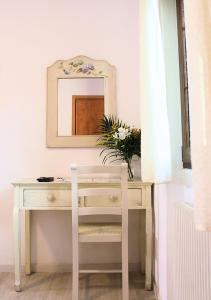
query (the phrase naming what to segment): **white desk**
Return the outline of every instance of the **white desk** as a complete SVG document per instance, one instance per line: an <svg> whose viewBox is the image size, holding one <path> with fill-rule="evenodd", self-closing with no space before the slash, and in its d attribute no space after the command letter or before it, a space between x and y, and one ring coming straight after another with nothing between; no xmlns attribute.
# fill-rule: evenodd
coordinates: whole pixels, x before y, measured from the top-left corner
<svg viewBox="0 0 211 300"><path fill-rule="evenodd" d="M25 249L26 257L25 259L26 265L25 264L26 274L31 274L30 249L31 248L30 241L30 219L31 211L36 210L71 210L71 183L67 181L62 182L40 183L35 180L30 180L26 181L22 181L13 183L15 188L14 199L14 228L15 250L15 291L21 291L21 241L20 218L20 212L25 210ZM139 181L128 182L128 190L129 210L146 210L146 266L145 275L146 273L145 285L146 289L150 290L152 286L152 280L151 276L152 270L152 202L151 193L152 183L144 183ZM80 206L118 206L119 204L117 199L113 198L107 198L97 203L92 199L85 199L81 201ZM86 187L93 186L116 186L118 183L110 182L103 184L100 182L93 182L92 180L81 183L81 186Z"/></svg>

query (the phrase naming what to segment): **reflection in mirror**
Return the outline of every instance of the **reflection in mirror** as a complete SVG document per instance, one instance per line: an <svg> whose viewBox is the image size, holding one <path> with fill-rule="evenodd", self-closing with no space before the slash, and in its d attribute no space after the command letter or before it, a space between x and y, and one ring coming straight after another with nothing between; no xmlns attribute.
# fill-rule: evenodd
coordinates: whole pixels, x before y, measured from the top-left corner
<svg viewBox="0 0 211 300"><path fill-rule="evenodd" d="M58 136L86 135L96 135L98 130L98 125L99 119L101 119L104 113L104 78L97 77L93 78L70 78L58 79Z"/></svg>
<svg viewBox="0 0 211 300"><path fill-rule="evenodd" d="M103 117L104 113L104 96L102 95L74 95L72 101L72 134L75 135L95 135L99 134L100 121Z"/></svg>

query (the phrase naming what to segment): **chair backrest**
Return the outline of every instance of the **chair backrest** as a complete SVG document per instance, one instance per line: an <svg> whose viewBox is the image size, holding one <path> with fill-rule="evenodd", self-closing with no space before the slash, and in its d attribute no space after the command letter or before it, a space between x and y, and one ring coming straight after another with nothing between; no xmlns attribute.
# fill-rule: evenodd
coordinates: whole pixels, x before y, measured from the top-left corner
<svg viewBox="0 0 211 300"><path fill-rule="evenodd" d="M128 201L127 197L128 189L128 181L127 164L123 163L120 165L105 165L87 166L83 166L71 165L72 196L72 226L74 233L78 232L78 217L81 215L122 215L122 224L126 220L127 222L128 206ZM118 197L121 201L121 205L118 207L80 207L78 205L80 197L88 197L90 196L99 196ZM105 183L112 182L113 177L115 179L115 183L120 183L115 187L102 187L104 188L97 187L81 188L79 185L79 180L81 175L87 175L86 179L87 178L100 178L100 183Z"/></svg>

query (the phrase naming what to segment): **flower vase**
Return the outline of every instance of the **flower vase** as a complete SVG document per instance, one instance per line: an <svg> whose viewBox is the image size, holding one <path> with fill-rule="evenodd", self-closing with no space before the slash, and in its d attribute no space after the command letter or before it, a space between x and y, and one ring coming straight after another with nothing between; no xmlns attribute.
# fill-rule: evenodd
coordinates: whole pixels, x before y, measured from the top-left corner
<svg viewBox="0 0 211 300"><path fill-rule="evenodd" d="M141 178L141 158L138 156L137 155L133 155L132 159L126 161L128 165L128 177L129 181L138 180L142 179Z"/></svg>
<svg viewBox="0 0 211 300"><path fill-rule="evenodd" d="M126 162L128 166L128 180L131 181L133 180L133 174L131 165L131 161L133 160L129 159L127 160L126 161Z"/></svg>

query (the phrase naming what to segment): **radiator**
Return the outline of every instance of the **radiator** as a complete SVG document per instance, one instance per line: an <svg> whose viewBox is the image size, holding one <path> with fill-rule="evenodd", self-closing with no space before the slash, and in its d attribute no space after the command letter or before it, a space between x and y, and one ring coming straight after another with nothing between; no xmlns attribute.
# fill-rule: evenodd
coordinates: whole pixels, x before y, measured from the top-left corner
<svg viewBox="0 0 211 300"><path fill-rule="evenodd" d="M167 263L168 265L167 271L168 279L167 288L168 300L211 300L211 233L196 231L194 224L194 213L193 208L182 202L177 202L171 203L168 204L168 214L167 229L168 243L167 241L168 253Z"/></svg>

